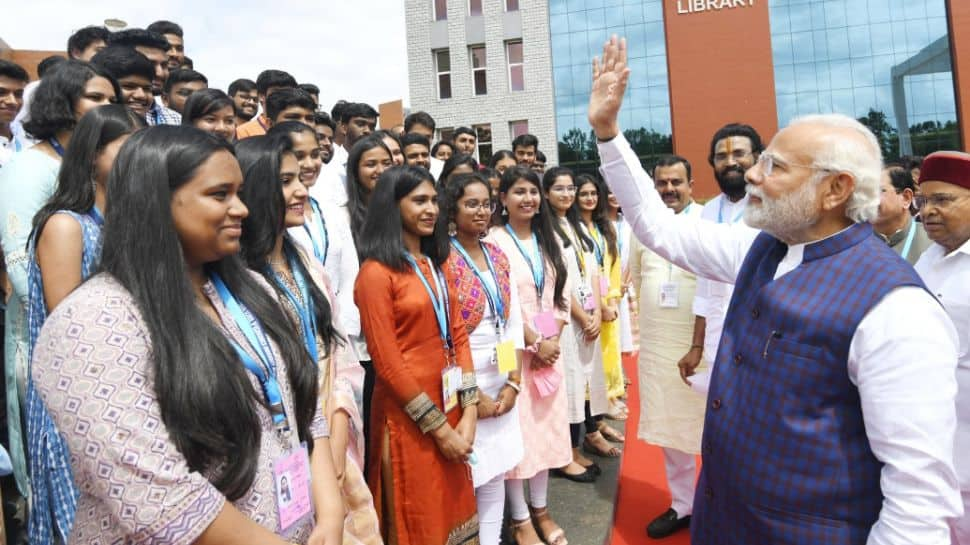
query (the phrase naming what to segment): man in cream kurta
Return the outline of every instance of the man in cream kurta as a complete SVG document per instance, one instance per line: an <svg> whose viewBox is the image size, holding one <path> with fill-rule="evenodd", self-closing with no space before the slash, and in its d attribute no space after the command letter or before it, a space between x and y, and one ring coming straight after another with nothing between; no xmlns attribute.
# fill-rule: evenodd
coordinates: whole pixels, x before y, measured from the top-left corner
<svg viewBox="0 0 970 545"><path fill-rule="evenodd" d="M640 416L638 438L663 448L666 473L671 495L671 507L648 525L647 534L657 540L689 525L696 482L696 455L700 453L705 405L705 397L691 389L679 372L678 363L692 348L694 332L694 317L692 305L697 284L697 276L672 264L633 239L630 259L631 275L640 311L639 387L640 391ZM678 214L700 216L704 207L692 200L693 181L689 161L679 156L665 156L660 159L654 169L655 186L667 206Z"/></svg>

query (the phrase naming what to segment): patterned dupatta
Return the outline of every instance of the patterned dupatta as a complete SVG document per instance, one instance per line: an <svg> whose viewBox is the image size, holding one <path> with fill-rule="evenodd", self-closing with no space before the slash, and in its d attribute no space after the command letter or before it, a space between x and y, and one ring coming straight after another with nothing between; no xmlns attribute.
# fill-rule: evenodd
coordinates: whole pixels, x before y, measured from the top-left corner
<svg viewBox="0 0 970 545"><path fill-rule="evenodd" d="M473 269L474 264L466 262L464 258L456 251L451 251L446 263L453 276L462 316L465 321L467 333L472 333L480 323L484 315L486 306L488 302L486 293ZM503 320L508 320L510 309L510 296L511 292L510 279L510 265L507 257L497 245L488 242L482 241L492 261L505 310Z"/></svg>

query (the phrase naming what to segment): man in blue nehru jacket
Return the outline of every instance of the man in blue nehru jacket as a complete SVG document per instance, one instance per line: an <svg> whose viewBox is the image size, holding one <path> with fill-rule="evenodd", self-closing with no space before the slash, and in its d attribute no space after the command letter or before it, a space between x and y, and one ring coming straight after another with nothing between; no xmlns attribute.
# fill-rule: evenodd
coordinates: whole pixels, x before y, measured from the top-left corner
<svg viewBox="0 0 970 545"><path fill-rule="evenodd" d="M950 543L949 522L963 513L954 462L957 337L951 321L910 266L874 234L869 223L877 214L880 197L881 152L871 131L846 116L822 115L799 118L778 133L746 174L748 198L744 224L718 224L668 211L616 122L629 75L625 42L613 38L605 45L602 62L595 61L588 117L599 142L603 175L617 197L636 237L660 256L700 276L735 285L710 384L702 443L703 467L695 498L691 535L693 545L872 545L893 544L944 545Z"/></svg>

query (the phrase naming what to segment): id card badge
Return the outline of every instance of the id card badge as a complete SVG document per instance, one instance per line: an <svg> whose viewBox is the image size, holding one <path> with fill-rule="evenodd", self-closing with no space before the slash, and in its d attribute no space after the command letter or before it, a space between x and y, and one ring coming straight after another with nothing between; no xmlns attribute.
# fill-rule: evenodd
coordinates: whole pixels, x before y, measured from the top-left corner
<svg viewBox="0 0 970 545"><path fill-rule="evenodd" d="M658 305L662 308L679 308L679 288L678 284L670 282L664 282L660 284Z"/></svg>
<svg viewBox="0 0 970 545"><path fill-rule="evenodd" d="M553 337L559 334L559 330L556 321L554 313L550 310L545 312L540 312L533 317L533 321L537 331L545 338Z"/></svg>
<svg viewBox="0 0 970 545"><path fill-rule="evenodd" d="M501 374L508 373L516 370L518 367L515 354L515 349L513 341L509 340L504 342L499 343L496 347L496 356L498 368L498 372Z"/></svg>
<svg viewBox="0 0 970 545"><path fill-rule="evenodd" d="M310 481L309 460L306 447L302 445L274 462L273 469L281 534L285 535L299 522L312 517L313 513L313 507L310 491Z"/></svg>
<svg viewBox="0 0 970 545"><path fill-rule="evenodd" d="M461 385L462 377L462 372L460 367L454 365L450 365L442 371L442 391L444 403L444 413L449 412L458 405L458 392Z"/></svg>
<svg viewBox="0 0 970 545"><path fill-rule="evenodd" d="M592 290L590 286L586 284L582 284L578 286L577 291L578 297L584 310L590 311L595 309L595 302L592 294Z"/></svg>

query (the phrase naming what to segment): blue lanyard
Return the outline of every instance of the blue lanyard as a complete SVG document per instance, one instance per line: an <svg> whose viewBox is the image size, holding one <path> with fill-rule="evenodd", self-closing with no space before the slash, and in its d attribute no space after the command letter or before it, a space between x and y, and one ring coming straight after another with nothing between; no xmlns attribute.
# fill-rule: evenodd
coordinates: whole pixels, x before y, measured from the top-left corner
<svg viewBox="0 0 970 545"><path fill-rule="evenodd" d="M296 265L296 258L292 255L287 255L288 263L295 283L300 293L300 299L286 286L279 274L269 268L277 285L292 304L296 310L302 327L304 340L312 361L316 365L318 361L318 349L316 339L317 328L313 302L307 282Z"/></svg>
<svg viewBox="0 0 970 545"><path fill-rule="evenodd" d="M269 346L265 333L258 321L243 307L229 290L218 274L212 273L210 277L220 298L234 320L246 338L249 345L258 355L263 365L258 364L234 339L228 339L236 351L246 368L256 376L263 390L275 425L285 430L288 426L281 391L276 375L276 369L275 360L270 356Z"/></svg>
<svg viewBox="0 0 970 545"><path fill-rule="evenodd" d="M304 223L304 228L310 238L315 257L324 265L328 256L329 246L329 238L327 226L316 199L310 196L309 201L314 218L314 221L318 226L316 238L313 231L307 223Z"/></svg>
<svg viewBox="0 0 970 545"><path fill-rule="evenodd" d="M65 153L65 150L55 137L51 136L53 137L48 138L48 142L57 154L61 157L63 157Z"/></svg>
<svg viewBox="0 0 970 545"><path fill-rule="evenodd" d="M492 259L488 252L487 248L480 241L479 243L485 256L488 269L493 279L494 293L489 286L469 255L456 238L452 237L451 241L453 246L458 252L478 279L486 295L487 300L495 317L497 329L505 326L505 308L500 291L498 278L493 266Z"/></svg>
<svg viewBox="0 0 970 545"><path fill-rule="evenodd" d="M723 223L723 214L724 202L727 197L722 194L721 200L719 202L718 219L718 223ZM735 223L742 218L744 211L743 207L737 214L731 223Z"/></svg>
<svg viewBox="0 0 970 545"><path fill-rule="evenodd" d="M411 265L415 273L421 281L427 291L433 307L438 325L441 339L450 365L454 360L454 347L450 327L450 301L447 287L442 280L436 266L431 262L430 258L426 258L428 264L435 283L436 293L414 259L409 253L404 255Z"/></svg>
<svg viewBox="0 0 970 545"><path fill-rule="evenodd" d="M89 214L98 226L103 226L104 222L104 218L97 206L93 206L90 211Z"/></svg>
<svg viewBox="0 0 970 545"><path fill-rule="evenodd" d="M915 219L911 219L910 224L909 230L907 236L903 249L901 253L901 257L905 260L907 259L915 236L916 228L916 223Z"/></svg>
<svg viewBox="0 0 970 545"><path fill-rule="evenodd" d="M542 262L541 250L538 245L536 234L532 232L532 241L538 252L538 269L529 254L522 245L509 224L506 224L505 227L522 256L525 259L531 270L537 294L537 299L541 304L542 295L545 283L544 272L544 265Z"/></svg>

